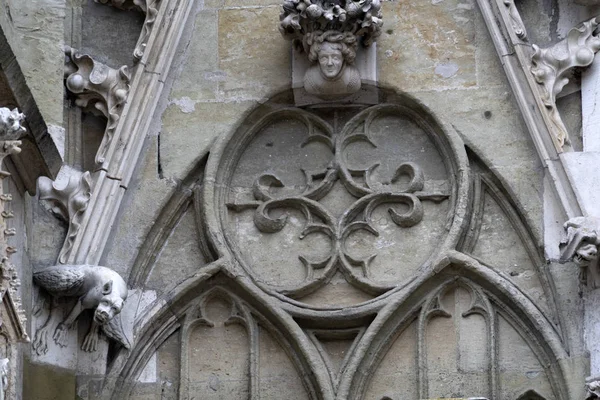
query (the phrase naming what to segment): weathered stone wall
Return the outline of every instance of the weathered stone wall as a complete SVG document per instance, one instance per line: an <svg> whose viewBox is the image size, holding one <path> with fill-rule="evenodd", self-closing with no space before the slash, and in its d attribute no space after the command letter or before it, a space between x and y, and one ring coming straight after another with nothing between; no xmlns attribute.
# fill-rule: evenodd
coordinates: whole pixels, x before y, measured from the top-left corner
<svg viewBox="0 0 600 400"><path fill-rule="evenodd" d="M442 397L496 396L512 400L531 389L548 399L581 399L588 360L583 340L583 309L577 268L544 259L544 201L550 195L543 168L476 0L383 1L384 28L377 45L378 102L418 109L417 116L431 122L432 130L417 129L409 118L383 117L374 124L380 147L384 149L381 181L391 180L395 161L422 163L427 182L424 191L443 188L445 199L426 202L423 223L404 230L393 224L384 207L374 211L380 231L373 265L376 284L339 271L317 290L275 287L303 285L306 264L298 255L323 255L327 235L298 240L306 214L292 210L285 231L266 233L256 226L251 207L240 211L211 200L210 184L216 193L226 187L248 202L258 174L277 171L297 187L304 185L299 168L328 166L322 144L303 146L304 126L286 113L254 137L248 133L260 118L294 105L291 45L277 32L281 0L197 0L188 19L168 76L160 77L166 88L156 109L136 172L125 188L124 198L100 262L121 274L132 289L123 313L125 326L135 334L131 352L103 344L98 357L78 351L88 325L83 321L65 349L55 346L42 358L26 353L24 399L94 398L193 398L246 398L250 391L261 398L333 398L335 392L379 400L416 398L422 391L422 363L429 363L428 395ZM47 124L76 128L66 133L68 146L83 146L72 151L75 167L92 170L103 120L85 117L76 125L77 111L68 108L63 124L63 42L75 45L110 67L135 67L131 55L143 22L142 14L88 2L6 1L0 18ZM541 2L518 4L534 44L553 43L590 10L570 4ZM54 264L66 231L34 197L23 212L28 225L27 256L35 268ZM324 136L339 137L355 116L369 105L320 105L303 109L333 128ZM560 100L559 107L578 147L581 116L577 92ZM322 202L337 218L355 200L338 180ZM373 238L368 235L353 237L346 245L364 256ZM427 256L451 241L466 257L451 254L440 260ZM455 183L468 164L472 174L467 182ZM451 310L445 318L426 318L415 309L438 315ZM353 153L356 161L367 157L366 145ZM464 217L462 234L450 223ZM250 268L238 266L247 257ZM238 139L245 147L234 151ZM24 293L34 293L29 283Z"/></svg>

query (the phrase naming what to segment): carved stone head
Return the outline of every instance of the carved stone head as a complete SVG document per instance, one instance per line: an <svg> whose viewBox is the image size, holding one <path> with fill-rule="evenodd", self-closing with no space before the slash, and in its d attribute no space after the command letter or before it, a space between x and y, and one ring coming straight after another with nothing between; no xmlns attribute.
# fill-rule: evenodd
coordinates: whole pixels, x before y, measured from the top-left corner
<svg viewBox="0 0 600 400"><path fill-rule="evenodd" d="M357 49L356 38L351 34L346 34L336 31L329 31L325 32L315 32L312 38L308 41L310 46L309 59L312 62L318 62L323 78L331 80L338 79L345 66L353 64L356 56L356 47Z"/></svg>
<svg viewBox="0 0 600 400"><path fill-rule="evenodd" d="M102 296L94 313L94 319L99 325L104 325L114 318L117 315L121 312L126 296L123 298L122 294L115 290L113 290L113 282L111 279L102 286Z"/></svg>
<svg viewBox="0 0 600 400"><path fill-rule="evenodd" d="M356 37L350 33L342 33L338 31L330 31L324 32L318 31L313 33L307 41L310 49L308 57L312 64L305 74L305 88L309 93L324 97L335 97L354 93L359 90L361 85L359 73L353 64L356 56L357 44Z"/></svg>
<svg viewBox="0 0 600 400"><path fill-rule="evenodd" d="M600 219L593 217L576 217L571 219L564 224L565 232L565 236L561 242L561 254L560 261L564 262L572 260L583 268L584 274L581 279L593 288L600 287L600 272L598 262L598 249L600 245Z"/></svg>
<svg viewBox="0 0 600 400"><path fill-rule="evenodd" d="M305 90L322 98L333 98L355 93L360 89L360 75L354 64L359 42L365 47L370 46L380 34L382 25L380 0L284 0L280 17L280 33L287 39L293 42L298 51L306 53L312 65L305 74Z"/></svg>

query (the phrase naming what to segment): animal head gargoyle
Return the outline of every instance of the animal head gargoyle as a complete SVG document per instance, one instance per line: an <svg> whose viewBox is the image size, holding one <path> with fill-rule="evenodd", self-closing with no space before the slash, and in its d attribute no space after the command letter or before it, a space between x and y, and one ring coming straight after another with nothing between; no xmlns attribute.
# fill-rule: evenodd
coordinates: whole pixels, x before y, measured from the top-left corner
<svg viewBox="0 0 600 400"><path fill-rule="evenodd" d="M104 325L114 318L114 317L121 312L124 302L127 297L127 290L125 282L119 276L116 284L114 280L110 279L102 284L102 295L98 300L98 304L94 313L94 319L99 325Z"/></svg>
<svg viewBox="0 0 600 400"><path fill-rule="evenodd" d="M55 298L64 297L76 297L78 300L66 319L57 324L53 337L54 341L61 347L66 346L68 331L83 310L94 310L92 323L88 334L83 342L82 349L90 352L96 350L98 341L98 332L101 328L107 336L119 342L126 348L130 348L129 340L123 331L121 320L118 316L122 309L128 293L126 284L119 274L107 267L84 265L59 265L36 271L33 275L35 283L47 291ZM33 346L38 354L45 354L47 350L46 330L57 313L52 310L46 322L36 333Z"/></svg>
<svg viewBox="0 0 600 400"><path fill-rule="evenodd" d="M600 219L593 217L576 217L569 220L564 224L565 236L561 242L560 246L561 250L560 259L561 262L573 261L582 267L582 281L593 287L600 287L600 271L598 267L598 249L600 245Z"/></svg>

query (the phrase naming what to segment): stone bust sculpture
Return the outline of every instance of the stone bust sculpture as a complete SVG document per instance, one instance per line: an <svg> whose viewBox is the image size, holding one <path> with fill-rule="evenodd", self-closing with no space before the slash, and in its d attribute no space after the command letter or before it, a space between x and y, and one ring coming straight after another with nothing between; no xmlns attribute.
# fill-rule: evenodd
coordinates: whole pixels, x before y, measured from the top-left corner
<svg viewBox="0 0 600 400"><path fill-rule="evenodd" d="M361 88L361 82L359 72L353 64L356 56L357 41L355 36L351 34L346 34L336 31L320 32L316 31L308 41L310 48L308 58L314 64L305 72L304 85L307 92L323 98L332 98L355 93Z"/></svg>
<svg viewBox="0 0 600 400"><path fill-rule="evenodd" d="M284 38L292 41L298 53L305 53L312 64L304 74L304 87L307 92L324 99L333 99L356 93L361 87L360 71L353 65L360 45L365 48L374 43L380 34L383 23L380 0L283 0L279 29Z"/></svg>

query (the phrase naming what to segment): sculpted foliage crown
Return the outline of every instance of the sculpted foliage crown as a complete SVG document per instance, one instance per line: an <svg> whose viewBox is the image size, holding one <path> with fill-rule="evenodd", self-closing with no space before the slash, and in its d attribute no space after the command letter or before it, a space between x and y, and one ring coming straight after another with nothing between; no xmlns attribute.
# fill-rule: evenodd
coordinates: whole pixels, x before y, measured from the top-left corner
<svg viewBox="0 0 600 400"><path fill-rule="evenodd" d="M311 40L315 32L335 31L358 38L362 38L363 45L368 46L374 42L380 34L383 23L380 0L284 0L280 17L280 31L284 38L293 41L295 46L302 49L306 52L310 51Z"/></svg>

